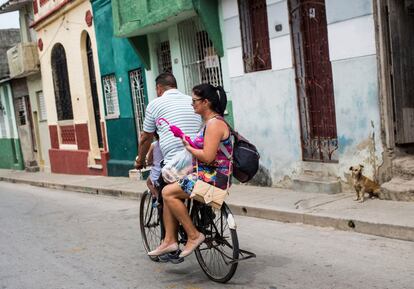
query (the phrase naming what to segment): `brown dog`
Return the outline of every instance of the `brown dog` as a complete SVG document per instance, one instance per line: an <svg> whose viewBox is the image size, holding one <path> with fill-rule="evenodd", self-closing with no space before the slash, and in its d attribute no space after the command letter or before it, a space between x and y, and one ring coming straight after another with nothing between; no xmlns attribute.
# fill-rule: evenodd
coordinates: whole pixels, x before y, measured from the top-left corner
<svg viewBox="0 0 414 289"><path fill-rule="evenodd" d="M378 195L380 187L377 183L366 177L362 175L362 173L363 165L360 165L356 166L352 166L348 169L351 171L352 181L353 179L353 186L356 192L356 196L355 201L364 202L365 193L368 193L370 198L374 197L374 196L378 197Z"/></svg>

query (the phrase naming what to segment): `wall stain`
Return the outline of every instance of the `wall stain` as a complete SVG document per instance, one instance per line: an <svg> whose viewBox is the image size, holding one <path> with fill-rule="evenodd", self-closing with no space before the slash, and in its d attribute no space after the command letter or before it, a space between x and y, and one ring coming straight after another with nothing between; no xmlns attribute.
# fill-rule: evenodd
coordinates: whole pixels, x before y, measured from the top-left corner
<svg viewBox="0 0 414 289"><path fill-rule="evenodd" d="M259 164L259 168L258 171L251 181L250 180L249 184L259 186L266 186L268 187L272 186L272 177L271 179L270 171L265 167L263 165Z"/></svg>
<svg viewBox="0 0 414 289"><path fill-rule="evenodd" d="M372 142L371 138L368 138L359 143L358 144L356 147L357 150L362 150L369 149L371 146Z"/></svg>

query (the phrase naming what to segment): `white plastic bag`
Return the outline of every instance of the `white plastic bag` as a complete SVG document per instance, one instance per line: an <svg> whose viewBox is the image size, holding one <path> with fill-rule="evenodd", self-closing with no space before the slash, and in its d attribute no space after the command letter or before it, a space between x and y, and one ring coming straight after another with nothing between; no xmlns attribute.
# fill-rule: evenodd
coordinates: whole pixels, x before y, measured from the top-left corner
<svg viewBox="0 0 414 289"><path fill-rule="evenodd" d="M193 168L193 157L190 152L184 149L176 154L171 161L170 161L163 167L161 172L163 177L164 181L168 183L173 183L188 174L192 172Z"/></svg>

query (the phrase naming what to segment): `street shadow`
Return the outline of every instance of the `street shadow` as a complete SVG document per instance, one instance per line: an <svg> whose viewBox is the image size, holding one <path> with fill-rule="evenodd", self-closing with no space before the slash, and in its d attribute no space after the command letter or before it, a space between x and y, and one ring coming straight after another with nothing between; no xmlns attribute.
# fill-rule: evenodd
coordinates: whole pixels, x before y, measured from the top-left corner
<svg viewBox="0 0 414 289"><path fill-rule="evenodd" d="M274 272L277 276L277 268L281 268L292 262L288 258L274 254L270 255L262 253L257 255L257 257L239 262L236 272L232 279L225 285L225 288L254 288L252 287L256 280L256 276L262 274L264 270ZM207 277L202 270L195 257L192 256L180 264L174 264L168 263L164 264L164 277L168 276L164 283L168 286L190 286L197 283L197 287L188 287L191 288L216 288L214 284L216 284ZM267 285L262 288L269 288Z"/></svg>

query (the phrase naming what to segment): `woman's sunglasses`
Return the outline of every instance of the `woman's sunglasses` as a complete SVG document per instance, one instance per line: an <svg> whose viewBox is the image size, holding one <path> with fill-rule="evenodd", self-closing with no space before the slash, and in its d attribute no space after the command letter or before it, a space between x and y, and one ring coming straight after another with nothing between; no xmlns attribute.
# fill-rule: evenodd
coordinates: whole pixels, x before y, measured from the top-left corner
<svg viewBox="0 0 414 289"><path fill-rule="evenodd" d="M192 104L194 104L198 101L202 101L204 99L198 98L192 98Z"/></svg>

